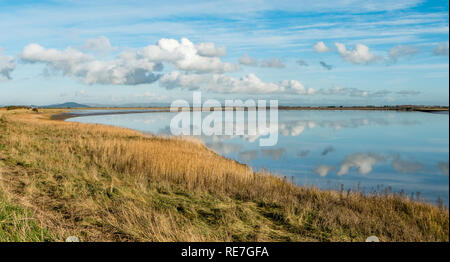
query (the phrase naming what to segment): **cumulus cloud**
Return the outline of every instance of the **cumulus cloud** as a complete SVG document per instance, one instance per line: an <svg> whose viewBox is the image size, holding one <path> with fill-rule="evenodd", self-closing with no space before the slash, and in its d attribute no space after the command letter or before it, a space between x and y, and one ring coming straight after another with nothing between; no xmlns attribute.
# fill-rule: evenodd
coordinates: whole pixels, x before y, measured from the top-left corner
<svg viewBox="0 0 450 262"><path fill-rule="evenodd" d="M260 66L262 67L273 68L284 68L285 66L279 58L270 58L272 59L264 60L262 61Z"/></svg>
<svg viewBox="0 0 450 262"><path fill-rule="evenodd" d="M258 64L258 60L255 58L250 57L248 54L243 54L239 59L239 63L243 65L252 66L257 66Z"/></svg>
<svg viewBox="0 0 450 262"><path fill-rule="evenodd" d="M10 80L11 78L10 73L14 70L16 65L15 58L11 56L4 55L3 53L3 49L1 47L0 50L0 81Z"/></svg>
<svg viewBox="0 0 450 262"><path fill-rule="evenodd" d="M227 47L223 46L216 47L214 43L206 42L205 42L197 45L196 46L198 54L202 56L211 57L221 57L226 55L226 48Z"/></svg>
<svg viewBox="0 0 450 262"><path fill-rule="evenodd" d="M162 63L152 62L144 58L140 57L134 52L123 52L113 60L107 61L99 61L89 54L85 54L73 48L69 47L62 51L54 49L47 49L37 44L30 44L25 46L20 55L22 60L29 63L44 63L54 70L60 71L66 76L72 76L80 79L86 84L97 84L134 85L154 82L160 77L151 71L158 71L162 70Z"/></svg>
<svg viewBox="0 0 450 262"><path fill-rule="evenodd" d="M190 74L174 71L161 77L159 82L161 86L171 89L176 87L193 90L202 88L206 90L209 90L220 93L254 93L258 94L279 93L289 93L305 95L310 95L315 93L315 90L311 88L305 88L299 81L293 80L285 80L278 82L265 82L260 79L254 74L249 74L239 78L237 78L221 74L204 75L198 74Z"/></svg>
<svg viewBox="0 0 450 262"><path fill-rule="evenodd" d="M404 57L410 57L418 53L419 51L416 47L410 46L405 46L399 45L394 47L389 50L389 57L392 62L397 62L399 58Z"/></svg>
<svg viewBox="0 0 450 262"><path fill-rule="evenodd" d="M222 62L219 57L212 57L212 55L220 55L224 54L223 48L216 48L212 43L201 43L197 46L186 38L182 38L180 42L174 39L160 39L156 45L151 45L133 50L127 50L117 55L114 59L105 61L98 60L90 54L86 54L76 49L69 47L63 50L49 49L43 47L37 44L30 44L24 47L20 55L21 59L25 62L32 63L43 63L47 65L52 69L56 71L61 71L63 75L75 77L87 84L103 84L132 85L152 83L158 80L161 74L154 73L163 70L163 63L169 63L181 70L198 74L205 73L221 73L235 71L239 69L238 65ZM90 48L98 47L98 41L90 41Z"/></svg>
<svg viewBox="0 0 450 262"><path fill-rule="evenodd" d="M362 44L356 44L354 48L352 50L348 50L344 44L340 43L335 43L335 45L339 53L343 59L354 64L369 64L376 61L380 59L380 58L371 53L368 47Z"/></svg>
<svg viewBox="0 0 450 262"><path fill-rule="evenodd" d="M291 91L298 94L307 95L312 95L316 93L316 90L312 88L305 88L303 84L296 80L284 80L279 83L280 86L288 92Z"/></svg>
<svg viewBox="0 0 450 262"><path fill-rule="evenodd" d="M339 170L337 174L339 175L343 175L347 174L350 170L352 168L356 168L359 174L367 174L371 172L373 168L373 167L376 163L381 161L385 161L384 157L380 155L372 153L357 153L347 156L341 165Z"/></svg>
<svg viewBox="0 0 450 262"><path fill-rule="evenodd" d="M322 67L328 70L330 70L334 67L333 66L326 63L322 61L319 62Z"/></svg>
<svg viewBox="0 0 450 262"><path fill-rule="evenodd" d="M435 47L433 51L433 52L435 55L444 56L448 56L449 54L449 42L445 43L442 43Z"/></svg>
<svg viewBox="0 0 450 262"><path fill-rule="evenodd" d="M112 46L109 40L109 39L104 36L101 36L97 38L92 38L85 41L84 45L82 47L83 50L90 50L96 52L106 53L117 50L117 48Z"/></svg>
<svg viewBox="0 0 450 262"><path fill-rule="evenodd" d="M238 79L230 76L222 75L214 75L210 84L208 84L207 89L215 91L221 93L257 93L261 94L270 93L284 92L286 88L276 83L268 83L264 82L255 75L253 74L249 74Z"/></svg>
<svg viewBox="0 0 450 262"><path fill-rule="evenodd" d="M314 174L318 174L322 177L324 177L331 171L335 169L333 166L325 165L321 165L319 166L318 166L313 170Z"/></svg>
<svg viewBox="0 0 450 262"><path fill-rule="evenodd" d="M318 53L322 53L327 52L330 50L325 44L323 41L321 41L317 43L313 46L314 50Z"/></svg>
<svg viewBox="0 0 450 262"><path fill-rule="evenodd" d="M414 174L424 169L423 165L418 162L414 161L409 161L401 159L399 156L396 156L394 160L392 162L392 166L397 172L405 174L409 173L410 174Z"/></svg>
<svg viewBox="0 0 450 262"><path fill-rule="evenodd" d="M295 62L300 66L309 66L307 62L304 60L300 59Z"/></svg>
<svg viewBox="0 0 450 262"><path fill-rule="evenodd" d="M212 81L212 77L208 75L198 74L191 74L183 73L176 71L174 71L169 73L162 76L159 81L159 85L164 87L168 89L173 89L179 87L188 89L193 90L198 89L207 82Z"/></svg>
<svg viewBox="0 0 450 262"><path fill-rule="evenodd" d="M186 71L192 71L198 73L221 73L237 71L239 70L239 66L231 63L222 62L218 56L210 56L224 51L217 51L215 47L209 43L201 43L196 45L186 38L182 38L180 42L174 39L167 39L163 38L158 41L157 45L150 45L138 50L137 54L150 61L168 62L174 64L178 69ZM201 47L201 51L197 48Z"/></svg>

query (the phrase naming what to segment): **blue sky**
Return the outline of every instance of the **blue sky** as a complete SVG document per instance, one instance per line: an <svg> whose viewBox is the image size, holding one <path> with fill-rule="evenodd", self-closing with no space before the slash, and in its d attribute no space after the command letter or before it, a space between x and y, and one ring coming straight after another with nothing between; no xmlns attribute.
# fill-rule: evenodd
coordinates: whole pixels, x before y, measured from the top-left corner
<svg viewBox="0 0 450 262"><path fill-rule="evenodd" d="M449 79L448 67L449 12L448 1L428 1L414 0L392 1L381 0L375 1L263 1L259 0L237 1L72 1L0 1L0 104L35 104L40 105L72 101L91 104L169 103L176 99L192 97L192 90L202 90L204 98L230 99L245 98L279 99L281 104L313 105L414 104L449 105Z"/></svg>

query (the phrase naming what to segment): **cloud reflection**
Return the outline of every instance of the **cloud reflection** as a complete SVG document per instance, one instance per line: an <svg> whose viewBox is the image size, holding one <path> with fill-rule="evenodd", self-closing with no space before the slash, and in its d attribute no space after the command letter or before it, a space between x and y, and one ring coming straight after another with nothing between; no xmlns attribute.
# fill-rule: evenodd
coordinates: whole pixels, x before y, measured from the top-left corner
<svg viewBox="0 0 450 262"><path fill-rule="evenodd" d="M442 173L445 175L449 176L449 162L440 162L437 164L440 171Z"/></svg>
<svg viewBox="0 0 450 262"><path fill-rule="evenodd" d="M262 149L261 152L263 157L266 158L270 157L273 160L279 160L283 155L286 151L286 149L282 148L278 148L274 149Z"/></svg>
<svg viewBox="0 0 450 262"><path fill-rule="evenodd" d="M303 158L307 156L310 152L310 150L304 150L297 153L297 155L298 157Z"/></svg>
<svg viewBox="0 0 450 262"><path fill-rule="evenodd" d="M314 174L318 174L322 177L324 177L331 171L335 169L335 167L334 166L324 165L319 165L313 170Z"/></svg>
<svg viewBox="0 0 450 262"><path fill-rule="evenodd" d="M416 161L409 161L401 159L400 156L396 156L394 160L392 161L392 165L393 169L400 173L406 174L407 173L417 173L423 170L424 168L424 166L418 162Z"/></svg>
<svg viewBox="0 0 450 262"><path fill-rule="evenodd" d="M252 161L258 158L258 151L256 150L252 150L248 151L244 151L239 153L238 157L240 161L247 163Z"/></svg>
<svg viewBox="0 0 450 262"><path fill-rule="evenodd" d="M331 146L328 146L323 150L321 154L322 156L326 156L327 154L332 152L335 151L334 147L330 145Z"/></svg>
<svg viewBox="0 0 450 262"><path fill-rule="evenodd" d="M356 168L358 172L359 173L364 175L370 173L372 170L374 165L378 162L385 161L385 159L383 156L373 153L357 153L347 156L341 165L339 170L337 174L339 175L343 175L347 174L350 170L352 168Z"/></svg>

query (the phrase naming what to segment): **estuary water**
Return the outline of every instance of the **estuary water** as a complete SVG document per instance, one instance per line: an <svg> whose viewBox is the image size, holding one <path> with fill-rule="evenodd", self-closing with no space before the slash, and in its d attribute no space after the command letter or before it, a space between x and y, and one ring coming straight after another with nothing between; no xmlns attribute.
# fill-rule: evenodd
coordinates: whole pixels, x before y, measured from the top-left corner
<svg viewBox="0 0 450 262"><path fill-rule="evenodd" d="M398 193L432 202L440 201L448 206L449 184L449 113L438 114L415 112L376 111L278 111L278 141L276 145L268 147L260 147L258 141L262 137L245 135L223 136L197 136L209 147L221 155L249 165L255 170L266 170L277 174L300 185L313 185L322 189L353 190L368 193ZM149 133L170 135L170 121L177 113L164 112L109 115L83 116L86 112L80 112L80 117L71 118L66 121L89 123L94 123L125 127ZM204 117L210 113L203 113Z"/></svg>

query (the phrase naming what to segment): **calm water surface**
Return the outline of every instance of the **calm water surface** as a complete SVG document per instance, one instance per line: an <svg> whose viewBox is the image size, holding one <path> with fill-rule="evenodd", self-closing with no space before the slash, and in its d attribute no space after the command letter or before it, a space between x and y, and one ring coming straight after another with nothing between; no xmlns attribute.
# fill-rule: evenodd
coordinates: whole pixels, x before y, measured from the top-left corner
<svg viewBox="0 0 450 262"><path fill-rule="evenodd" d="M279 111L279 136L277 145L270 147L259 147L258 136L205 136L199 137L211 148L222 155L249 165L255 170L267 170L285 176L300 185L312 185L327 189L351 189L366 192L400 192L434 202L439 198L448 206L449 182L449 115L414 112L372 111ZM170 134L170 122L175 113L142 113L136 114L86 116L69 119L68 121L88 123L95 123L126 127L155 134Z"/></svg>

